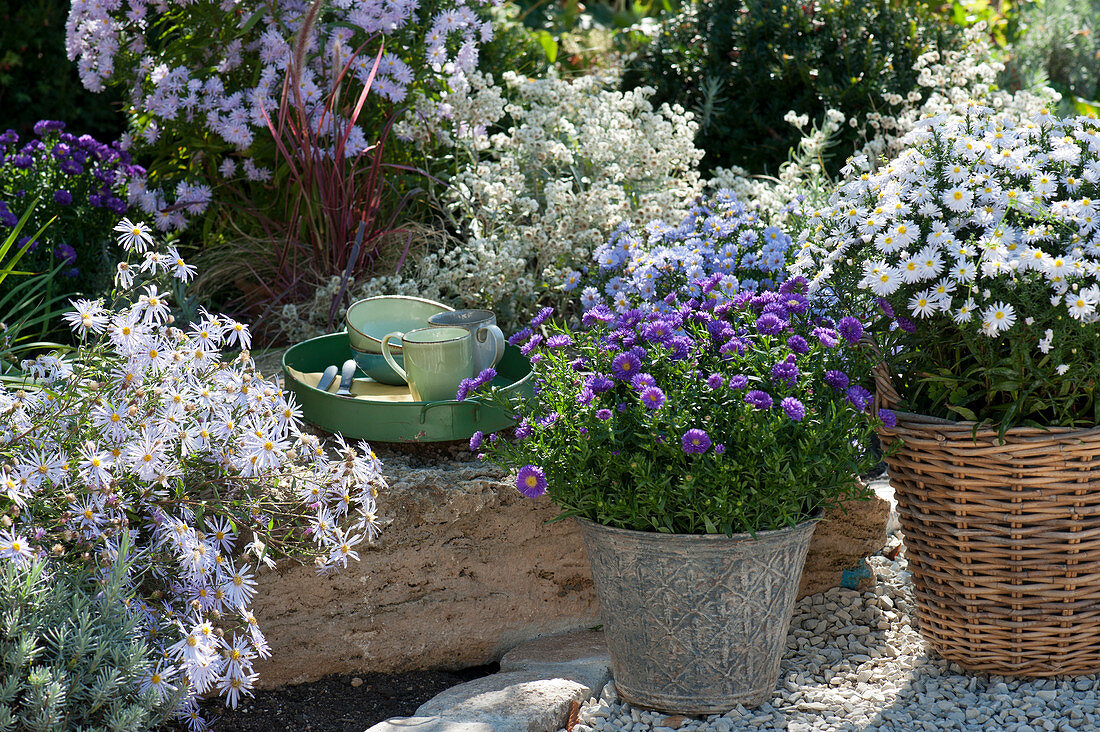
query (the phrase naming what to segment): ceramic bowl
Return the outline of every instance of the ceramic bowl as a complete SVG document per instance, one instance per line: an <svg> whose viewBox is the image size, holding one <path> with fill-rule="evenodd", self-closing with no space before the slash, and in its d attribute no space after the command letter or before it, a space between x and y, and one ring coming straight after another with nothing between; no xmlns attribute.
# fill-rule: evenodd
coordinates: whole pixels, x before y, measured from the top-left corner
<svg viewBox="0 0 1100 732"><path fill-rule="evenodd" d="M389 385L400 386L407 382L387 363L383 355L365 352L352 348L351 350L352 356L361 370L368 376L378 382ZM394 353L395 360L400 367L404 368L404 356Z"/></svg>
<svg viewBox="0 0 1100 732"><path fill-rule="evenodd" d="M426 326L428 318L438 313L454 311L450 306L424 299L406 296L379 296L357 301L348 309L346 317L346 328L352 348L361 352L381 355L381 340L386 334L397 331L407 331Z"/></svg>

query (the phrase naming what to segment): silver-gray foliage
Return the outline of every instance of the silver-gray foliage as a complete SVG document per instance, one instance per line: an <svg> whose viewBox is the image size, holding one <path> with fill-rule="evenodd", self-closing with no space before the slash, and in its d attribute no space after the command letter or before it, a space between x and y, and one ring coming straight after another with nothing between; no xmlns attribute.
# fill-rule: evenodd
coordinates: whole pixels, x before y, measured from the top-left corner
<svg viewBox="0 0 1100 732"><path fill-rule="evenodd" d="M166 720L183 699L180 691L163 696L154 689L142 690L143 681L154 671L157 659L151 647L143 640L138 617L128 612L124 603L127 566L119 564L98 583L89 574L69 569L57 562L34 560L21 565L7 560L0 565L0 732L74 730L150 730Z"/></svg>

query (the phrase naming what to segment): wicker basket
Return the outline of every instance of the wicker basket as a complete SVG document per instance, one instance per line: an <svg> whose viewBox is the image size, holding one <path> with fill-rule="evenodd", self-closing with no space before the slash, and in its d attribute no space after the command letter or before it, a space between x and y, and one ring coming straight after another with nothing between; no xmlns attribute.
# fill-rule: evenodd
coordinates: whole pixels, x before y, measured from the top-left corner
<svg viewBox="0 0 1100 732"><path fill-rule="evenodd" d="M953 422L899 411L897 426L880 434L885 446L902 441L886 459L898 506L914 588L919 629L934 651L969 670L1008 675L1043 676L1100 673L1100 430L1012 428L1001 443L994 429L974 429L974 422ZM888 408L900 400L882 370L876 374L877 404Z"/></svg>

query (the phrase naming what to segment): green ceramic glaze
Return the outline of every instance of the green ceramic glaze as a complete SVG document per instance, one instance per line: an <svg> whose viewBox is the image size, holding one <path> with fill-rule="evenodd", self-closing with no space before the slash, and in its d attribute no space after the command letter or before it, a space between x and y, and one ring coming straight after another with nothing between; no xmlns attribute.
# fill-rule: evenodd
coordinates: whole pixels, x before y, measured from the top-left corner
<svg viewBox="0 0 1100 732"><path fill-rule="evenodd" d="M473 357L470 332L462 327L431 327L412 330L406 333L398 332L387 334L381 341L383 356L390 367L406 380L409 386L414 400L427 402L454 399L461 381L473 376ZM404 358L404 368L394 360L394 340L399 340Z"/></svg>
<svg viewBox="0 0 1100 732"><path fill-rule="evenodd" d="M386 361L383 355L358 351L352 347L351 352L352 357L356 362L360 370L369 377L381 383L391 385L402 385L406 383L404 378L397 373ZM400 366L404 367L404 357L399 353L395 355L395 359Z"/></svg>
<svg viewBox="0 0 1100 732"><path fill-rule="evenodd" d="M397 331L403 332L428 326L428 318L438 313L454 311L449 306L426 299L404 296L379 296L357 301L350 306L346 315L346 328L352 347L359 351L381 355L381 340L386 334Z"/></svg>
<svg viewBox="0 0 1100 732"><path fill-rule="evenodd" d="M326 431L343 434L347 438L386 442L431 442L468 440L475 431L492 432L513 426L514 422L501 410L484 405L477 400L430 402L375 402L339 397L295 380L286 369L307 373L322 372L328 365L341 363L348 358L350 346L347 334L340 332L302 342L287 350L283 357L285 388L294 394L306 420ZM497 368L498 376L494 383L509 393L533 396L529 363L516 347L508 346Z"/></svg>

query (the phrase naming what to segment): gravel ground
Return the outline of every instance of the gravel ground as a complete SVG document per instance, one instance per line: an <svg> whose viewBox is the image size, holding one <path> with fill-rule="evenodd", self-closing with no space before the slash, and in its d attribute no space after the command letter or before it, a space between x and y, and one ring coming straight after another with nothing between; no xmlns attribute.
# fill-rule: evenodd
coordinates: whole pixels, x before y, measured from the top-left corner
<svg viewBox="0 0 1100 732"><path fill-rule="evenodd" d="M870 559L877 585L863 592L838 588L804 599L796 606L777 688L771 701L753 710L740 707L725 714L701 718L670 716L619 703L612 681L600 696L583 704L574 732L625 730L632 732L734 732L740 730L785 730L793 732L956 730L1002 732L1081 732L1100 729L1100 680L1096 675L1065 680L1028 680L963 673L960 668L928 653L913 625L909 578L903 552L893 561L882 555Z"/></svg>

